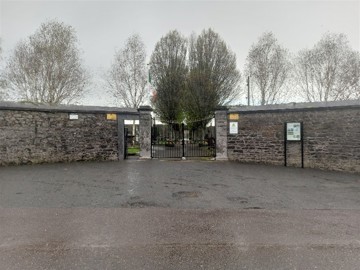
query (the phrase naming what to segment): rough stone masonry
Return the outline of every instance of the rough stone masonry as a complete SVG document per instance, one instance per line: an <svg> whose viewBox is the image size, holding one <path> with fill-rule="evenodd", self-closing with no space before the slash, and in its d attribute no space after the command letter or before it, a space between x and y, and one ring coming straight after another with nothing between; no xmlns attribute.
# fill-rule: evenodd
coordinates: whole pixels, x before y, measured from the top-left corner
<svg viewBox="0 0 360 270"><path fill-rule="evenodd" d="M295 104L231 108L228 114L239 114L238 127L238 134L228 134L228 154L229 160L280 165L284 165L284 138L285 134L284 127L284 122L303 122L304 158L304 167L354 172L360 172L360 100L356 101L349 101ZM301 142L287 142L287 160L288 166L301 166Z"/></svg>
<svg viewBox="0 0 360 270"><path fill-rule="evenodd" d="M118 146L119 142L118 133L118 124L117 120L109 120L105 117L108 113L117 114L137 114L136 110L126 110L117 108L105 107L63 106L50 107L48 106L2 102L0 105L0 165L22 164L33 163L56 162L84 161L89 160L116 160L119 158L118 153Z"/></svg>
<svg viewBox="0 0 360 270"><path fill-rule="evenodd" d="M321 103L306 103L263 106L240 107L232 108L228 111L223 108L216 112L217 154L217 159L226 160L233 160L244 162L283 165L285 156L284 149L284 122L303 122L304 163L305 167L354 172L360 172L360 100L354 101L327 102ZM115 160L122 159L124 146L123 135L124 119L140 119L141 141L141 158L150 158L151 137L151 128L150 107L143 110L115 108L110 107L62 106L55 107L7 102L0 102L0 165L52 162L63 162L93 160ZM297 142L287 142L286 150L287 166L301 166L301 144ZM238 134L229 134L228 114L238 114ZM116 114L117 120L106 119L109 113ZM70 119L71 114L76 115L75 119Z"/></svg>

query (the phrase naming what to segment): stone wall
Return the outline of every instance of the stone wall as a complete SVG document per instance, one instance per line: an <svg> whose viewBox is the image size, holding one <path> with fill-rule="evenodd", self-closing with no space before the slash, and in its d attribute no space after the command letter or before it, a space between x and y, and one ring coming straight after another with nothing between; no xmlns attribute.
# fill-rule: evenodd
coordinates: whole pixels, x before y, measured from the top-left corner
<svg viewBox="0 0 360 270"><path fill-rule="evenodd" d="M360 172L360 101L343 102L313 103L231 108L227 113L225 109L216 113L217 153L217 159L226 159L244 162L284 165L284 122L303 122L304 142L304 167L355 172ZM4 102L0 102L0 165L93 160L115 160L122 159L124 146L123 137L124 119L140 119L138 110L105 107L65 106L50 107ZM150 127L151 123L150 108L139 112L142 125L142 157L150 158ZM297 142L287 142L287 166L301 166L301 144ZM229 134L227 118L229 114L238 114L238 135ZM106 119L106 113L113 113L117 115L117 121ZM78 114L78 119L72 120L68 118L71 113Z"/></svg>
<svg viewBox="0 0 360 270"><path fill-rule="evenodd" d="M284 122L303 122L304 144L304 167L355 172L360 172L360 101L347 102L314 103L244 108L232 108L229 113L239 113L238 135L228 134L228 156L230 160L236 160L244 162L284 165ZM287 166L301 166L301 142L287 142Z"/></svg>
<svg viewBox="0 0 360 270"><path fill-rule="evenodd" d="M119 160L118 147L119 142L118 131L118 122L113 120L106 120L106 114L111 112L116 114L121 113L115 108L107 108L75 106L67 107L62 106L58 107L35 106L16 104L0 103L0 165L54 162L86 161L91 160ZM69 113L77 114L78 119L70 120Z"/></svg>

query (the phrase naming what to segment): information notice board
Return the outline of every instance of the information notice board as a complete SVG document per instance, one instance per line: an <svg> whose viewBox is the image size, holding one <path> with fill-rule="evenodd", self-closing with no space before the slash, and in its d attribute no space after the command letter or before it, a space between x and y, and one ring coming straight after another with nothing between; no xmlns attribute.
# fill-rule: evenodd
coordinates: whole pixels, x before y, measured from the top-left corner
<svg viewBox="0 0 360 270"><path fill-rule="evenodd" d="M232 134L238 134L238 122L230 122L229 125L229 133Z"/></svg>
<svg viewBox="0 0 360 270"><path fill-rule="evenodd" d="M301 141L301 124L300 122L298 123L286 123L286 139L289 141Z"/></svg>
<svg viewBox="0 0 360 270"><path fill-rule="evenodd" d="M301 122L287 122L285 123L284 124L284 165L287 166L287 142L300 142L301 144L301 167L304 168L304 160L303 139L303 123Z"/></svg>

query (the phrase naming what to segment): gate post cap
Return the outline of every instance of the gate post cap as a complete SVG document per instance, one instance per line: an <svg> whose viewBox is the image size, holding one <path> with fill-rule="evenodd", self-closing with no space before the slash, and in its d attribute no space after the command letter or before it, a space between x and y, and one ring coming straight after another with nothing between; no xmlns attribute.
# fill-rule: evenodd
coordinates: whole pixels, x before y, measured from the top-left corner
<svg viewBox="0 0 360 270"><path fill-rule="evenodd" d="M139 113L141 111L146 111L144 112L149 111L150 112L154 110L150 107L152 106L140 106L138 109Z"/></svg>
<svg viewBox="0 0 360 270"><path fill-rule="evenodd" d="M215 109L215 111L227 111L230 109L226 106L217 106Z"/></svg>

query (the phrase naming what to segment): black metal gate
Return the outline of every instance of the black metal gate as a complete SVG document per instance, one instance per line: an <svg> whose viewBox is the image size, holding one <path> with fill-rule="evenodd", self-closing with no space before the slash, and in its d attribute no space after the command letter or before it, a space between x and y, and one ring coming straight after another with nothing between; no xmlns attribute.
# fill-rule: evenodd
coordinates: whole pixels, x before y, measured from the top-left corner
<svg viewBox="0 0 360 270"><path fill-rule="evenodd" d="M171 158L194 157L216 157L215 136L215 125L204 125L202 120L202 125L193 122L189 125L182 123L172 123L164 124L154 118L152 126L152 135L151 152L152 158ZM212 120L208 122L214 121Z"/></svg>

